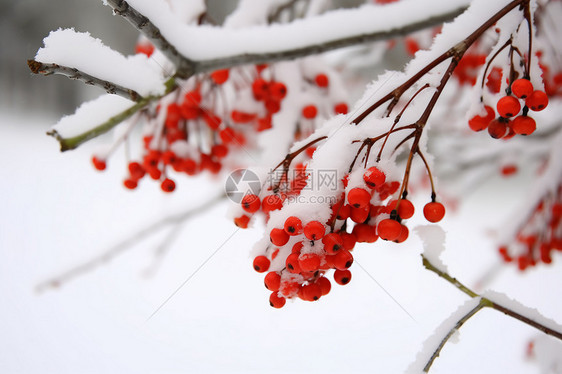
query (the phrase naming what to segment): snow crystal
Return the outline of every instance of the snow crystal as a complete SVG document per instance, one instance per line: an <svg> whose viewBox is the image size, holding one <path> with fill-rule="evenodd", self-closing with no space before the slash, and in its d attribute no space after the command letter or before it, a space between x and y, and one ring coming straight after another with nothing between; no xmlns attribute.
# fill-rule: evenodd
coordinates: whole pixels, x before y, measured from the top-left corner
<svg viewBox="0 0 562 374"><path fill-rule="evenodd" d="M52 63L76 69L97 78L116 84L125 88L134 90L142 96L159 95L165 92L165 80L163 76L161 67L155 63L144 54L139 54L127 57L105 45L98 39L94 38L88 33L77 32L73 29L61 29L51 32L44 40L44 47L38 50L35 59L43 63Z"/></svg>
<svg viewBox="0 0 562 374"><path fill-rule="evenodd" d="M414 228L415 233L419 236L423 244L423 256L434 266L441 271L447 273L447 266L442 262L441 255L445 250L445 245L446 233L439 225L421 225Z"/></svg>

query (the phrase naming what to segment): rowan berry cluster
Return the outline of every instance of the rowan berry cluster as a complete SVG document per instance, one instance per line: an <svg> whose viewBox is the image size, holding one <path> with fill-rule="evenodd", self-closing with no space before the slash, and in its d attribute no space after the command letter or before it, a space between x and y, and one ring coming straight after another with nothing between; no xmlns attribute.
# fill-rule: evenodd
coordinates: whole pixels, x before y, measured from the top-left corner
<svg viewBox="0 0 562 374"><path fill-rule="evenodd" d="M349 283L352 275L349 269L353 262L352 252L356 243L372 243L380 239L401 243L408 238L409 231L404 221L414 215L415 207L407 198L398 199L394 198L401 184L397 181L387 180L387 176L380 168L372 167L355 171L340 180L343 191L337 200L330 204L330 217L326 220L311 219L306 215L291 215L285 218L282 226L272 228L269 232L269 240L259 244L260 254L255 257L253 264L255 270L259 272L268 272L265 278L265 286L271 293L270 302L273 307L282 307L288 299L297 297L306 301L315 301L330 292L331 284L325 273L334 269L333 278L336 283L342 285ZM235 218L235 223L240 227L246 228L252 215L260 211L266 214L266 221L271 212L291 203L290 196L299 194L306 182L306 177L297 177L288 184L290 188L283 194L269 194L269 190L263 197L253 194L245 195L240 205L246 213ZM443 218L445 211L443 204L433 201L424 206L423 213L429 222L438 222ZM307 175L304 169L301 175Z"/></svg>
<svg viewBox="0 0 562 374"><path fill-rule="evenodd" d="M521 271L530 267L538 265L539 263L550 264L552 261L552 256L555 251L562 252L562 185L559 185L556 192L550 193L543 197L534 209L530 217L519 230L512 243L505 245L499 246L499 254L506 263L515 263Z"/></svg>

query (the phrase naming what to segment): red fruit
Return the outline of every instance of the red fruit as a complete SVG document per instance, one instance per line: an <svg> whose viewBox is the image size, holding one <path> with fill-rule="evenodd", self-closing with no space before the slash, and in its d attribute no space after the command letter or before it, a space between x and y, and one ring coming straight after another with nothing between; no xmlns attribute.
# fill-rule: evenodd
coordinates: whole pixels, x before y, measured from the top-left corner
<svg viewBox="0 0 562 374"><path fill-rule="evenodd" d="M347 195L347 199L350 205L356 208L364 208L369 206L371 195L368 191L363 188L356 187L350 190Z"/></svg>
<svg viewBox="0 0 562 374"><path fill-rule="evenodd" d="M343 240L339 234L335 233L331 233L323 237L322 242L324 245L324 249L327 253L331 255L336 253L343 248L344 242L343 244Z"/></svg>
<svg viewBox="0 0 562 374"><path fill-rule="evenodd" d="M96 169L100 171L105 170L106 168L106 164L105 160L99 159L98 158L94 156L93 158L92 156L92 162L95 168Z"/></svg>
<svg viewBox="0 0 562 374"><path fill-rule="evenodd" d="M166 120L169 121L174 122L178 122L181 118L181 114L179 105L177 103L173 103L167 106L167 115Z"/></svg>
<svg viewBox="0 0 562 374"><path fill-rule="evenodd" d="M325 232L325 228L323 224L318 221L312 221L305 225L303 232L306 238L310 240L318 240L324 237Z"/></svg>
<svg viewBox="0 0 562 374"><path fill-rule="evenodd" d="M248 194L243 197L243 198L241 202L242 207L246 212L251 213L255 213L260 207L260 200L258 196L253 194Z"/></svg>
<svg viewBox="0 0 562 374"><path fill-rule="evenodd" d="M281 280L281 276L276 272L269 272L264 278L264 282L265 286L268 290L273 291L275 292L279 290Z"/></svg>
<svg viewBox="0 0 562 374"><path fill-rule="evenodd" d="M481 131L487 128L490 123L495 117L495 112L493 108L487 105L483 108L487 111L485 116L477 115L470 119L468 123L471 130L476 132Z"/></svg>
<svg viewBox="0 0 562 374"><path fill-rule="evenodd" d="M268 114L273 114L279 112L281 105L279 100L272 98L266 100L265 104L266 110L270 113Z"/></svg>
<svg viewBox="0 0 562 374"><path fill-rule="evenodd" d="M235 110L234 109L231 113L231 119L236 123L241 123L241 124L250 122L256 119L256 114L254 113L249 113L241 111Z"/></svg>
<svg viewBox="0 0 562 374"><path fill-rule="evenodd" d="M351 206L347 205L342 205L344 206L340 206L336 213L337 213L336 218L340 220L343 220L348 219L351 213Z"/></svg>
<svg viewBox="0 0 562 374"><path fill-rule="evenodd" d="M529 135L533 133L536 129L536 123L534 119L530 117L526 116L517 116L511 123L511 127L516 134L525 135Z"/></svg>
<svg viewBox="0 0 562 374"><path fill-rule="evenodd" d="M161 184L161 189L165 192L169 193L174 191L176 186L174 181L168 178L167 178L163 180Z"/></svg>
<svg viewBox="0 0 562 374"><path fill-rule="evenodd" d="M335 114L347 114L348 112L348 105L345 103L339 103L334 106L334 110Z"/></svg>
<svg viewBox="0 0 562 374"><path fill-rule="evenodd" d="M140 43L135 46L135 53L138 54L144 54L148 57L150 57L153 53L155 49L155 48L151 43L147 42L145 43Z"/></svg>
<svg viewBox="0 0 562 374"><path fill-rule="evenodd" d="M268 270L270 266L270 260L266 257L262 255L256 257L253 262L253 266L256 271L260 273L264 272Z"/></svg>
<svg viewBox="0 0 562 374"><path fill-rule="evenodd" d="M275 308L281 308L285 305L286 301L287 300L283 297L279 297L277 291L274 291L270 296L269 301L271 306Z"/></svg>
<svg viewBox="0 0 562 374"><path fill-rule="evenodd" d="M397 200L392 200L388 205L391 211L396 209L396 206L398 204L398 206L397 212L401 219L407 219L411 218L414 214L415 210L414 206L409 200L405 199L401 199L399 205Z"/></svg>
<svg viewBox="0 0 562 374"><path fill-rule="evenodd" d="M307 254L302 254L298 257L299 265L301 270L307 272L313 272L319 269L321 261L321 257L317 254L313 253L305 253Z"/></svg>
<svg viewBox="0 0 562 374"><path fill-rule="evenodd" d="M382 186L385 182L386 181L386 177L384 173L379 169L375 167L371 167L364 173L363 178L368 187L372 189Z"/></svg>
<svg viewBox="0 0 562 374"><path fill-rule="evenodd" d="M350 217L353 222L358 223L362 223L366 221L369 215L370 211L370 207L368 205L367 207L359 208L351 207Z"/></svg>
<svg viewBox="0 0 562 374"><path fill-rule="evenodd" d="M287 257L286 262L286 266L289 272L297 274L301 272L301 270L299 260L299 255L295 253L292 253Z"/></svg>
<svg viewBox="0 0 562 374"><path fill-rule="evenodd" d="M259 101L264 100L268 94L268 84L264 79L258 78L252 84L252 89L254 96L255 99Z"/></svg>
<svg viewBox="0 0 562 374"><path fill-rule="evenodd" d="M327 76L327 75L321 73L321 74L316 75L315 79L315 83L320 87L327 87L329 84L329 80Z"/></svg>
<svg viewBox="0 0 562 374"><path fill-rule="evenodd" d="M543 91L537 90L536 90L529 95L525 101L525 103L531 110L536 111L540 111L546 108L548 104L548 97Z"/></svg>
<svg viewBox="0 0 562 374"><path fill-rule="evenodd" d="M195 91L188 91L184 97L184 103L191 104L189 105L197 106L201 103L202 97L199 91L193 90Z"/></svg>
<svg viewBox="0 0 562 374"><path fill-rule="evenodd" d="M222 143L227 144L234 142L236 138L236 134L232 128L227 127L227 128L220 130L219 134L220 140L221 138ZM210 123L214 123L216 122L212 122Z"/></svg>
<svg viewBox="0 0 562 374"><path fill-rule="evenodd" d="M298 217L292 216L287 218L284 225L284 229L287 234L291 236L293 236L301 234L303 230L302 222Z"/></svg>
<svg viewBox="0 0 562 374"><path fill-rule="evenodd" d="M138 184L137 180L133 179L125 179L124 182L124 186L127 188L132 190L133 189L137 188Z"/></svg>
<svg viewBox="0 0 562 374"><path fill-rule="evenodd" d="M331 288L331 282L325 277L321 277L316 280L316 284L319 285L323 296L327 295L330 292Z"/></svg>
<svg viewBox="0 0 562 374"><path fill-rule="evenodd" d="M128 168L131 178L134 179L138 180L145 176L145 171L141 164L137 162L131 162L128 164Z"/></svg>
<svg viewBox="0 0 562 374"><path fill-rule="evenodd" d="M240 228L245 229L247 228L250 220L250 217L246 216L247 215L242 215L242 216L234 218L234 222L236 226Z"/></svg>
<svg viewBox="0 0 562 374"><path fill-rule="evenodd" d="M228 80L229 76L229 70L227 69L220 69L222 70L217 70L211 73L211 79L217 84L222 84Z"/></svg>
<svg viewBox="0 0 562 374"><path fill-rule="evenodd" d="M320 286L318 284L314 283L309 283L311 284L304 285L302 288L302 298L307 301L315 301L319 299L322 295L322 290Z"/></svg>
<svg viewBox="0 0 562 374"><path fill-rule="evenodd" d="M424 216L428 221L433 223L438 222L444 217L445 213L445 210L444 205L438 202L430 202L425 205L423 210Z"/></svg>
<svg viewBox="0 0 562 374"><path fill-rule="evenodd" d="M283 200L280 196L276 195L269 195L265 197L264 196L262 203L262 210L266 213L272 211L281 209L283 205Z"/></svg>
<svg viewBox="0 0 562 374"><path fill-rule="evenodd" d="M351 272L348 270L335 270L334 274L334 278L335 282L341 285L345 285L349 283L351 279Z"/></svg>
<svg viewBox="0 0 562 374"><path fill-rule="evenodd" d="M185 119L189 120L198 118L198 117L201 112L199 107L189 102L184 101L181 106L180 108L180 112L183 119ZM167 128L168 127L175 127L179 126L177 120L175 123L171 123L171 124L166 123Z"/></svg>
<svg viewBox="0 0 562 374"><path fill-rule="evenodd" d="M366 224L358 224L354 226L352 233L356 236L358 242L371 243L375 242L378 238L376 227Z"/></svg>
<svg viewBox="0 0 562 374"><path fill-rule="evenodd" d="M162 162L166 165L170 165L176 162L177 160L177 158L173 151L167 150L162 153L161 158Z"/></svg>
<svg viewBox="0 0 562 374"><path fill-rule="evenodd" d="M377 232L380 238L384 240L393 241L399 237L402 230L401 224L397 221L392 219L384 219L378 224L377 228Z"/></svg>
<svg viewBox="0 0 562 374"><path fill-rule="evenodd" d="M415 55L416 52L420 49L419 45L415 39L408 37L405 40L405 44L406 50L411 56Z"/></svg>
<svg viewBox="0 0 562 374"><path fill-rule="evenodd" d="M273 230L272 228L270 235L270 239L273 244L277 246L282 246L286 244L289 240L289 235L282 229L278 228L274 228Z"/></svg>
<svg viewBox="0 0 562 374"><path fill-rule="evenodd" d="M395 241L397 243L401 243L405 241L408 237L409 235L409 230L406 225L401 225L401 232L399 236Z"/></svg>
<svg viewBox="0 0 562 374"><path fill-rule="evenodd" d="M491 137L495 139L497 139L502 138L508 134L508 121L507 121L503 118L499 118L492 121L491 121L488 127L488 131Z"/></svg>
<svg viewBox="0 0 562 374"><path fill-rule="evenodd" d="M356 235L352 233L348 233L344 231L340 232L339 233L339 234L342 239L343 243L343 247L344 249L349 251L353 250L354 247L357 241L357 239Z"/></svg>
<svg viewBox="0 0 562 374"><path fill-rule="evenodd" d="M511 88L512 92L515 96L519 98L524 99L531 95L534 89L532 83L527 79L521 78L523 79L517 79L512 83Z"/></svg>
<svg viewBox="0 0 562 374"><path fill-rule="evenodd" d="M348 251L344 249L343 249L337 253L333 258L333 263L335 268L339 270L344 270L349 268L353 263L353 258L352 254Z"/></svg>
<svg viewBox="0 0 562 374"><path fill-rule="evenodd" d="M269 86L268 91L272 98L278 101L282 100L286 95L287 93L287 89L285 85L283 83L279 82L274 82L270 85Z"/></svg>
<svg viewBox="0 0 562 374"><path fill-rule="evenodd" d="M211 112L203 112L203 119L205 122L211 129L216 130L221 126L222 120L219 116L216 115ZM228 138L225 142L223 139L223 142L227 143L233 140L229 139L234 137L234 135L232 132L232 136ZM223 131L228 130L232 131L233 130L228 128L221 131L221 140L223 135L222 136Z"/></svg>
<svg viewBox="0 0 562 374"><path fill-rule="evenodd" d="M512 96L505 96L500 99L497 104L497 110L500 116L505 118L509 118L514 116L518 114L521 109L521 105L518 99Z"/></svg>
<svg viewBox="0 0 562 374"><path fill-rule="evenodd" d="M317 109L315 105L307 105L309 106L305 106L302 110L302 115L304 118L311 119L315 118L317 115Z"/></svg>
<svg viewBox="0 0 562 374"><path fill-rule="evenodd" d="M228 147L222 144L217 144L211 147L211 155L217 158L225 158L228 153Z"/></svg>
<svg viewBox="0 0 562 374"><path fill-rule="evenodd" d="M300 254L300 252L303 247L303 242L298 242L294 244L292 248L292 253L295 253Z"/></svg>

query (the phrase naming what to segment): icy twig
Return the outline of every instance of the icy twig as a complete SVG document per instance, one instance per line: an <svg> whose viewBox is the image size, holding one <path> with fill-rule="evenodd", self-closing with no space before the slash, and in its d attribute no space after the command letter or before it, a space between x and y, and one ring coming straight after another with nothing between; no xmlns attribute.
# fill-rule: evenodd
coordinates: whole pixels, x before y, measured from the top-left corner
<svg viewBox="0 0 562 374"><path fill-rule="evenodd" d="M90 75L77 69L53 63L44 63L31 59L27 61L27 63L31 71L35 74L39 74L46 76L54 74L63 75L71 79L82 81L86 84L102 88L109 94L115 94L137 102L144 100L142 96L134 90L116 84Z"/></svg>
<svg viewBox="0 0 562 374"><path fill-rule="evenodd" d="M123 17L152 42L177 68L176 76L180 78L188 78L195 73L195 62L181 55L173 45L163 36L158 28L145 16L133 8L125 0L106 0L108 5L112 6L114 13Z"/></svg>
<svg viewBox="0 0 562 374"><path fill-rule="evenodd" d="M495 293L489 293L486 297L479 295L464 285L456 279L432 264L427 258L422 255L423 264L425 268L435 273L440 277L446 280L458 289L472 298L478 300L478 304L457 318L455 324L444 333L437 346L426 362L423 368L423 372L428 372L433 363L440 353L443 347L454 333L469 319L479 311L485 307L492 308L539 330L546 334L562 340L562 333L551 327L547 326L547 324L558 328L562 327L555 322L544 317L536 311L521 304L514 301L509 302L512 307L505 306L507 298L503 295ZM418 366L420 364L419 360L424 360L426 355L420 354L417 358L412 367ZM505 299L503 303L496 301L496 299ZM533 319L528 315L534 315ZM442 325L446 325L447 320Z"/></svg>
<svg viewBox="0 0 562 374"><path fill-rule="evenodd" d="M176 228L189 219L211 208L224 200L226 196L223 192L205 201L201 204L197 206L180 213L170 215L161 219L158 221L149 223L109 249L102 253L66 271L59 275L42 282L36 286L36 292L40 293L46 290L60 287L78 277L92 271L101 266L109 262L151 235L170 225L176 225ZM169 235L164 239L169 241Z"/></svg>

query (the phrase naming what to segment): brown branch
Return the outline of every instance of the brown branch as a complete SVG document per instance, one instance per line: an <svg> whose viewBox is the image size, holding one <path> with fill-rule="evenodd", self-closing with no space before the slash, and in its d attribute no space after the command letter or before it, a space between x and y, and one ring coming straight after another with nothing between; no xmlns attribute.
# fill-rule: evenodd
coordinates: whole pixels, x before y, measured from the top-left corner
<svg viewBox="0 0 562 374"><path fill-rule="evenodd" d="M94 77L77 69L53 63L44 63L31 59L27 61L29 69L35 74L39 74L46 76L54 74L66 76L71 79L81 81L88 85L103 88L108 94L115 94L134 101L140 101L144 98L135 91L105 80Z"/></svg>

